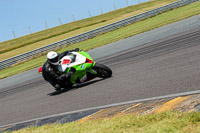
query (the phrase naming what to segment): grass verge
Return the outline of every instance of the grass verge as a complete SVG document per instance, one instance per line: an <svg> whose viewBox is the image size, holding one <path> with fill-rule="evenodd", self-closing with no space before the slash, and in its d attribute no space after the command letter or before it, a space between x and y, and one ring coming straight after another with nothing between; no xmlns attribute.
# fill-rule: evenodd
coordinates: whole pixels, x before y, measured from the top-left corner
<svg viewBox="0 0 200 133"><path fill-rule="evenodd" d="M177 0L153 0L148 2L142 3L138 5L131 6L113 11L102 15L96 16L89 18L66 24L52 28L46 30L31 34L26 36L11 40L0 43L0 60L3 60L32 50L59 41L82 33L103 26L117 21L137 14L168 4Z"/></svg>
<svg viewBox="0 0 200 133"><path fill-rule="evenodd" d="M52 124L46 125L39 127L32 127L24 129L22 129L18 131L14 131L11 133L28 133L26 132L35 133L66 133L64 132L71 133L131 133L135 132L140 133L151 133L160 132L158 133L168 132L173 133L171 132L182 133L199 133L200 131L200 113L198 112L191 112L189 113L185 112L179 113L181 112L174 112L170 111L168 112L161 113L155 114L151 114L138 116L133 114L129 114L124 116L119 116L111 118L107 118L96 120L87 121L83 123L76 122L61 124Z"/></svg>
<svg viewBox="0 0 200 133"><path fill-rule="evenodd" d="M195 15L200 14L200 1L199 1L189 5L172 10L159 15L139 22L130 25L110 32L96 37L80 43L72 45L68 47L67 47L57 51L60 52L64 51L68 49L72 49L78 47L86 51L91 49L105 45L125 38L138 34L157 28L177 21L190 17ZM45 61L46 59L45 55L40 57L35 59L33 59L22 64L16 65L16 66L1 70L0 73L0 79L25 71L41 66Z"/></svg>

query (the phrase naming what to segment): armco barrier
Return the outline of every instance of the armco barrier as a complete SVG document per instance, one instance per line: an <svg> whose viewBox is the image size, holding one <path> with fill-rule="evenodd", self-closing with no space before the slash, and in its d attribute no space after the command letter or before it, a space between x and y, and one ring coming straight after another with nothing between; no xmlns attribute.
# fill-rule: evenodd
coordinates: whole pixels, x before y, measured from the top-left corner
<svg viewBox="0 0 200 133"><path fill-rule="evenodd" d="M134 16L121 20L111 24L106 25L96 29L78 35L52 44L39 48L11 58L4 60L0 62L0 70L10 66L17 63L34 57L38 55L46 52L51 50L55 50L57 48L61 48L67 45L73 44L89 39L94 37L100 34L102 34L116 29L122 27L136 22L153 16L158 15L158 14L168 10L183 6L194 2L198 1L200 0L179 0L179 1L166 5L162 7L151 10Z"/></svg>

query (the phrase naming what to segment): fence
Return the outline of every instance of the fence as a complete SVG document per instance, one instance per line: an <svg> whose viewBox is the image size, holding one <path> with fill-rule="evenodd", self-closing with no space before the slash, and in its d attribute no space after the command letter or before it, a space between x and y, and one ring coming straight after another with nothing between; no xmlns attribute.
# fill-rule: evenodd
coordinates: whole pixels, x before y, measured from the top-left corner
<svg viewBox="0 0 200 133"><path fill-rule="evenodd" d="M73 44L89 39L101 34L111 31L124 26L134 23L138 21L143 20L150 17L155 16L165 11L187 5L194 2L198 1L200 0L179 0L179 1L163 6L162 7L151 10L137 15L124 19L111 24L106 25L96 29L78 35L52 44L39 48L11 58L4 60L0 62L0 70L1 70L12 65L26 60L31 58L35 57L40 54L45 53L48 51L54 50L58 48L61 48L67 45Z"/></svg>

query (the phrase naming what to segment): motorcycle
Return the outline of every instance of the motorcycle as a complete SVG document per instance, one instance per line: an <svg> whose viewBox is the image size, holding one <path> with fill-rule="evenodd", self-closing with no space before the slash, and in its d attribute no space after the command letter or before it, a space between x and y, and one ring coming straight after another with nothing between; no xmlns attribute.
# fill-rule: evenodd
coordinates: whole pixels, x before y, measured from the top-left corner
<svg viewBox="0 0 200 133"><path fill-rule="evenodd" d="M69 73L70 71L74 71L74 72L70 77L70 81L72 84L73 85L77 83L83 83L93 79L97 77L105 79L106 78L110 78L112 75L112 71L108 66L101 64L95 62L89 54L83 51L78 51L80 52L71 52L67 55L62 58L59 63L58 70L62 73Z"/></svg>

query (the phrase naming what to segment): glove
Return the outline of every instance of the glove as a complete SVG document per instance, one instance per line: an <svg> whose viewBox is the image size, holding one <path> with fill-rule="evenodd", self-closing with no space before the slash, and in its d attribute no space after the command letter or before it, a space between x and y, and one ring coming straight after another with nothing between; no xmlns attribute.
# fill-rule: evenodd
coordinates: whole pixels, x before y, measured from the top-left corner
<svg viewBox="0 0 200 133"><path fill-rule="evenodd" d="M78 52L79 50L79 48L74 48L76 49L72 49L71 51Z"/></svg>
<svg viewBox="0 0 200 133"><path fill-rule="evenodd" d="M79 48L76 48L75 51L78 52L79 50Z"/></svg>
<svg viewBox="0 0 200 133"><path fill-rule="evenodd" d="M76 72L76 69L72 67L69 72L68 74L71 76L72 74Z"/></svg>
<svg viewBox="0 0 200 133"><path fill-rule="evenodd" d="M57 77L58 82L59 81L62 81L66 79L67 77L68 79L68 75L66 74L62 74L61 76Z"/></svg>

